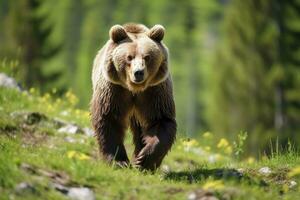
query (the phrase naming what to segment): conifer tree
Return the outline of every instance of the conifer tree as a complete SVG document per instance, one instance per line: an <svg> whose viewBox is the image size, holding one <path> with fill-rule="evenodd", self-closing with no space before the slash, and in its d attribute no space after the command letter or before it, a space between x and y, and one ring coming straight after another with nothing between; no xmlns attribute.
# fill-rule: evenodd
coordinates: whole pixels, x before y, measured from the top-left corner
<svg viewBox="0 0 300 200"><path fill-rule="evenodd" d="M4 18L3 22L6 27L3 34L3 43L1 46L1 57L5 57L10 60L17 60L19 64L18 68L21 72L21 80L28 88L33 86L43 88L43 83L47 82L49 83L58 79L60 75L59 71L48 74L44 73L43 64L45 62L59 51L59 46L53 46L47 42L53 27L44 24L46 16L37 14L42 2L38 0L26 0L24 1L7 1L7 12Z"/></svg>
<svg viewBox="0 0 300 200"><path fill-rule="evenodd" d="M277 137L283 146L289 137L294 140L298 139L290 133L299 130L299 119L295 116L299 116L299 94L295 91L299 90L299 66L298 57L299 59L299 44L298 30L295 21L299 20L299 12L296 12L297 8L296 1L265 0L245 1L232 0L225 13L223 42L216 55L214 63L211 70L213 75L211 81L212 91L209 95L211 101L208 105L208 122L215 132L232 136L241 131L249 131L249 147L250 151L254 151L266 149L269 145L270 140L276 140Z"/></svg>

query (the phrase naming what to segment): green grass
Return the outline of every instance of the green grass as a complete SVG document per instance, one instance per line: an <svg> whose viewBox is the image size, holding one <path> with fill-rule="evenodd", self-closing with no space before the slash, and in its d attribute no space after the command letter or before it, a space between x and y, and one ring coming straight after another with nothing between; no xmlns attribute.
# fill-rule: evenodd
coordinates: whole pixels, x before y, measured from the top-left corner
<svg viewBox="0 0 300 200"><path fill-rule="evenodd" d="M179 137L172 150L164 160L162 168L154 173L142 172L136 169L119 169L105 164L100 159L97 150L97 145L95 139L82 134L70 135L58 132L57 119L74 123L82 127L90 127L89 116L88 112L80 110L74 108L76 98L70 93L63 98L58 100L48 95L41 96L33 90L27 94L12 90L0 88L0 199L68 199L65 195L53 188L52 183L59 183L68 187L75 187L82 186L89 187L95 194L97 199L187 199L189 195L193 193L198 194L200 190L211 191L218 199L296 199L300 197L300 172L289 176L289 171L297 169L300 165L300 159L298 154L291 150L284 153L277 152L270 158L263 157L259 160L248 158L240 160L234 159L234 150L230 142L221 142L210 133L206 133L197 140L185 140ZM23 181L33 186L33 190L18 191L15 187ZM267 176L260 174L258 170L265 166L270 167L272 173ZM132 151L131 138L129 133L126 143L130 154ZM37 117L31 116L26 118L24 113L39 112ZM66 137L72 137L76 142L72 143L66 141ZM289 188L291 181L295 181L299 185Z"/></svg>

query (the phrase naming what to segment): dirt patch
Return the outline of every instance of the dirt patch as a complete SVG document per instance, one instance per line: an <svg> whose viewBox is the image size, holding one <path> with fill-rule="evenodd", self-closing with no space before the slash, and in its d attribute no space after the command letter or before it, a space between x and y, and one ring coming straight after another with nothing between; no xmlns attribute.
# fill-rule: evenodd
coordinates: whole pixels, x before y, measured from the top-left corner
<svg viewBox="0 0 300 200"><path fill-rule="evenodd" d="M49 180L50 184L49 183L49 188L47 185L47 190L52 188L73 200L95 200L95 195L91 188L91 187L86 186L82 186L75 182L71 180L69 176L65 173L56 171L43 169L24 163L23 162L20 166L21 169L32 175L39 177L43 177ZM35 187L29 183L21 183L19 188L21 188L23 192L25 190L23 189L30 190L35 190Z"/></svg>
<svg viewBox="0 0 300 200"><path fill-rule="evenodd" d="M20 164L20 168L29 173L34 175L46 177L52 180L51 181L51 182L64 185L65 186L77 186L79 185L75 182L71 181L69 176L66 173L62 172L47 170L36 167L25 163Z"/></svg>

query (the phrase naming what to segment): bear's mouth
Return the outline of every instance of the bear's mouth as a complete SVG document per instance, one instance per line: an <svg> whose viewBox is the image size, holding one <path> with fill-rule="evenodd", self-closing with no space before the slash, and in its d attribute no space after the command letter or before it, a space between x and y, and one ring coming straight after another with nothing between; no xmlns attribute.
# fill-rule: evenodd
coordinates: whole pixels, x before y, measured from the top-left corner
<svg viewBox="0 0 300 200"><path fill-rule="evenodd" d="M141 92L145 90L146 86L146 81L144 80L140 82L136 82L132 80L129 80L127 85L129 90L133 92Z"/></svg>
<svg viewBox="0 0 300 200"><path fill-rule="evenodd" d="M131 81L131 82L136 85L139 85L144 83L146 81L143 79L137 79L139 80L136 79L134 80Z"/></svg>
<svg viewBox="0 0 300 200"><path fill-rule="evenodd" d="M140 77L130 76L128 81L132 84L137 86L142 85L146 82L146 78L143 76L144 77Z"/></svg>

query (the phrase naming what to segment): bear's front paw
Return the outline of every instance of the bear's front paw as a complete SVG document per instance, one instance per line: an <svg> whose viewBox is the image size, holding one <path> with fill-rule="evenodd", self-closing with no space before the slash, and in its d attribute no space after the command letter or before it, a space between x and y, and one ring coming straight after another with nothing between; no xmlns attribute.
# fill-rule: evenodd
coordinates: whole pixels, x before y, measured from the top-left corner
<svg viewBox="0 0 300 200"><path fill-rule="evenodd" d="M150 158L149 156L153 153L155 146L153 143L150 143L146 145L133 160L132 164L133 164L134 167L139 168L144 168L144 166L148 159L148 163Z"/></svg>
<svg viewBox="0 0 300 200"><path fill-rule="evenodd" d="M126 168L130 166L130 163L128 158L126 157L128 156L121 156L118 154L114 155L110 154L106 154L105 156L104 154L104 161L106 161L109 165L119 168Z"/></svg>
<svg viewBox="0 0 300 200"><path fill-rule="evenodd" d="M135 157L132 163L134 167L139 168L143 167L142 166L143 161L145 157L145 154L140 154L142 155L137 155L139 156Z"/></svg>
<svg viewBox="0 0 300 200"><path fill-rule="evenodd" d="M126 168L130 167L130 166L129 162L125 161L114 161L113 163L113 167L114 166L118 168Z"/></svg>

